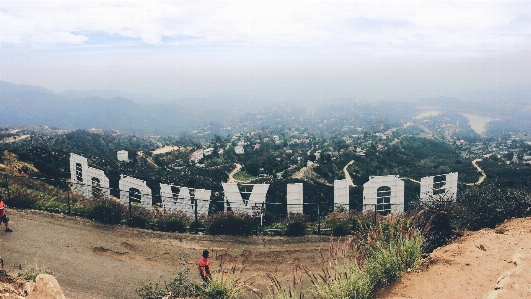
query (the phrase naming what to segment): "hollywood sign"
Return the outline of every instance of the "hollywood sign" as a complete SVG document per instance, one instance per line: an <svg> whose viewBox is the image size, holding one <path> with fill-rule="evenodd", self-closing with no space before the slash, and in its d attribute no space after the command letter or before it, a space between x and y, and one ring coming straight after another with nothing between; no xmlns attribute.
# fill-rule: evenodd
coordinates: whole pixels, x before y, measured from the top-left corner
<svg viewBox="0 0 531 299"><path fill-rule="evenodd" d="M404 212L404 181L397 175L389 175L387 176L371 176L363 186L363 204L364 210L375 210L383 214ZM160 196L162 200L162 207L165 212L181 211L189 215L194 215L196 207L198 214L208 214L211 196L211 190L199 189L164 184L160 184ZM104 197L110 197L109 181L102 170L94 168L88 166L87 158L71 153L70 160L71 181L75 191L87 197L94 197L95 192ZM264 206L269 184L244 184L239 186L234 183L222 183L225 201L225 210L231 210L236 212L253 213ZM420 182L420 199L425 200L444 195L445 199L455 200L457 193L458 172L454 172L442 175L423 177ZM152 192L145 181L127 176L121 175L119 183L120 197L120 203L126 206L132 202L136 202L147 209L152 209ZM287 184L287 213L303 213L303 184L299 183ZM347 180L334 180L334 207L349 207L349 185Z"/></svg>

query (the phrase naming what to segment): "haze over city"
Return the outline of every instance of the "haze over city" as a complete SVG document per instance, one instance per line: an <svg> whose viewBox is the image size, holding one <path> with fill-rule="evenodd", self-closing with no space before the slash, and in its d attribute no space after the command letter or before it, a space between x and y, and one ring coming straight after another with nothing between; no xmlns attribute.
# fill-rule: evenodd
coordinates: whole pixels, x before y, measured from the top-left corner
<svg viewBox="0 0 531 299"><path fill-rule="evenodd" d="M133 94L144 93L167 99L192 97L239 96L252 100L293 101L302 100L309 101L343 97L364 100L399 100L432 96L456 96L479 89L487 89L508 85L529 84L531 77L530 37L531 33L531 4L526 1L352 1L345 2L333 1L149 1L1 1L0 6L0 79L16 84L37 85L58 92L68 90L113 89Z"/></svg>

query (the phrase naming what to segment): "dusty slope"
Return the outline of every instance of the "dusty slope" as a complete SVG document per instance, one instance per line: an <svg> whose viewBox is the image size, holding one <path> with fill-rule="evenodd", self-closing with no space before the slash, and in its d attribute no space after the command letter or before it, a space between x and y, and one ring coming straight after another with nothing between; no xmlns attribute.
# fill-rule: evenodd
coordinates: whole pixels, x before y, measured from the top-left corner
<svg viewBox="0 0 531 299"><path fill-rule="evenodd" d="M408 274L395 284L380 292L377 297L383 299L414 298L487 298L491 299L498 298L531 298L531 217L521 219L514 219L503 224L494 229L485 229L480 231L467 233L455 243L438 249L431 254L432 264L425 270Z"/></svg>
<svg viewBox="0 0 531 299"><path fill-rule="evenodd" d="M329 244L329 237L310 236L297 238L267 237L249 237L199 236L188 234L162 233L136 229L120 226L106 226L85 219L45 213L37 211L16 211L8 208L8 214L14 233L7 233L0 229L0 256L5 260L5 268L10 273L16 272L13 266L21 263L24 267L36 264L51 270L61 286L67 298L136 298L134 288L139 286L141 282L156 282L161 275L168 277L179 267L183 254L189 254L188 266L191 268L192 278L199 282L200 278L196 272L196 261L205 247L211 249L214 264L213 270L218 271L222 256L226 268L232 263L240 263L247 259L245 274L258 274L256 285L265 290L270 281L263 274L265 270L272 273L282 280L289 280L290 262L298 261L313 268L320 269L319 248L327 251Z"/></svg>
<svg viewBox="0 0 531 299"><path fill-rule="evenodd" d="M6 233L0 229L0 256L6 261L6 269L11 273L15 272L13 264L46 266L52 271L68 298L135 298L134 287L139 285L141 281L156 281L160 275L169 276L177 267L184 252L197 257L203 248L212 248L215 266L220 264L222 255L225 262L239 262L247 260L248 270L244 273L258 274L257 281L263 291L267 281L263 275L264 271L272 272L281 280L289 280L290 262L297 261L314 269L320 269L319 249L328 250L328 238L313 236L289 239L277 237L253 237L247 238L200 236L151 232L119 226L104 226L88 220L38 212L8 210L15 233ZM437 250L431 256L432 264L426 269L406 275L394 285L380 292L376 297L384 299L413 298L531 298L531 218L510 220L495 230L489 229L467 233L457 242ZM193 275L195 259L190 258L189 263Z"/></svg>

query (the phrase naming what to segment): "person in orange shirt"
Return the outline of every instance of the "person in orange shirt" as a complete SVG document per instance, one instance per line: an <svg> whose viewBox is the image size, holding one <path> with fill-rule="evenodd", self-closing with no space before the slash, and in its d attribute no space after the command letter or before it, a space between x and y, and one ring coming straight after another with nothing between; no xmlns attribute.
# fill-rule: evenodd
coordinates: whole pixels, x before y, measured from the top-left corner
<svg viewBox="0 0 531 299"><path fill-rule="evenodd" d="M200 258L198 267L199 271L199 273L205 284L209 283L211 280L210 265L209 252L208 250L204 250L202 255Z"/></svg>
<svg viewBox="0 0 531 299"><path fill-rule="evenodd" d="M0 197L0 223L5 223L5 227L6 227L5 231L8 232L12 232L12 230L8 227L9 219L6 214L5 211L6 206L3 200L3 196L1 194Z"/></svg>

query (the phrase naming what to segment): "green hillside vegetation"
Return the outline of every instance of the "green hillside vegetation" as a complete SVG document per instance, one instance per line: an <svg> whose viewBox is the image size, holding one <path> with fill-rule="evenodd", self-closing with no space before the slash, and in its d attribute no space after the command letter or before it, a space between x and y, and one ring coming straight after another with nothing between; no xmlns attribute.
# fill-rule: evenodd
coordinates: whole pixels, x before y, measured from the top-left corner
<svg viewBox="0 0 531 299"><path fill-rule="evenodd" d="M13 144L0 144L0 149L6 149L16 154L21 161L32 163L38 170L41 177L65 179L69 177L69 153L72 152L87 156L90 166L103 170L110 180L111 194L118 197L118 182L121 174L132 176L146 181L154 195L154 203L160 203L159 193L160 183L212 190L216 201L223 201L221 183L227 181L228 175L234 167L234 163L241 163L244 168L240 175L250 174L239 179L248 180L262 173L273 176L256 179L250 183L268 182L271 186L267 196L269 202L285 205L287 182L304 182L305 210L311 215L316 215L316 204L321 202L323 211L330 210L333 198L333 180L344 178L343 168L351 160L356 161L347 168L356 186L350 190L350 208L361 210L362 185L372 176L396 174L403 178L418 180L424 176L436 175L451 172L459 172L459 182L463 184L476 182L480 174L472 165L470 158L465 158L459 150L441 141L423 138L403 136L393 141L379 141L384 145L377 147L373 144L368 146L364 156L359 156L353 151L345 151L335 157L326 152L322 153L312 169L327 182L293 180L289 178L299 166L297 159L313 159L304 151L284 152L284 145L271 142L262 142L260 148L255 150L248 147L244 155L235 155L233 148L226 150L220 155L217 151L228 141L218 136L214 139L214 153L204 158L205 167L198 167L189 162L189 155L198 145L189 139L161 138L153 139L135 136L104 134L95 134L80 130L65 134L37 135ZM525 183L528 166L501 165L503 161L498 161L495 168L491 158L483 162L488 169L489 179L497 178L502 179L508 171L519 173L520 184L516 184L514 180L504 183L516 187ZM420 189L418 184L406 179L406 207L417 200ZM152 156L149 150L168 144L182 146L180 150ZM119 162L116 157L116 150L128 149L130 161L126 162ZM276 174L283 171L283 178L277 179ZM276 211L285 210L282 205ZM137 155L138 151L143 151L143 155ZM295 165L295 170L287 170Z"/></svg>
<svg viewBox="0 0 531 299"><path fill-rule="evenodd" d="M355 184L360 185L367 181L369 176L398 175L402 177L418 180L425 176L430 176L453 172L459 172L459 181L463 183L476 182L480 175L471 163L471 160L463 158L460 152L448 145L442 142L424 138L406 137L402 137L400 141L382 150L378 150L374 147L370 147L364 158L354 157L355 162L351 167L351 175Z"/></svg>
<svg viewBox="0 0 531 299"><path fill-rule="evenodd" d="M531 164L517 163L519 164L511 163L507 164L506 161L494 155L488 158L484 158L483 161L479 162L480 167L487 173L487 177L486 181L497 185L504 189L517 190L531 190L530 182L531 178Z"/></svg>
<svg viewBox="0 0 531 299"><path fill-rule="evenodd" d="M219 234L245 235L267 233L270 227L274 233L290 236L322 232L335 235L349 235L345 245L332 244L329 259L335 266L321 276L314 274L302 265L296 265L312 283L310 287L299 285L293 286L299 294L314 295L318 298L370 298L376 290L397 280L404 272L415 267L423 254L445 244L457 236L461 230L492 227L512 217L524 217L531 213L531 194L523 189L517 189L520 181L510 184L509 175L503 176L504 180L498 180L503 172L528 176L529 167L525 165L511 165L497 158L485 159L485 169L499 168L497 178L478 186L461 186L457 201L448 201L443 198L429 202L409 204L411 211L397 217L385 217L368 212L344 211L331 212L333 187L323 183L310 183L293 179L262 178L254 182L271 184L267 197L266 230L259 229L259 219L236 213L215 213L214 206L209 216L200 217L200 223L194 223L192 218L181 213L164 215L135 206L129 211L114 199L88 199L74 194L62 180L44 180L20 176L6 175L0 186L2 192L7 198L6 203L12 207L48 210L52 212L83 216L103 223L128 225L134 227L173 232L194 232L196 226L204 227L206 233ZM140 156L134 161L123 163L108 159L89 158L96 168L107 169L109 177L118 172L113 167L118 165L119 171L138 171L137 175L149 176L152 185L165 179L175 181L180 180L190 186L218 186L234 165L206 168L192 166L168 170L159 162L179 157L182 153L175 152L166 156L153 165L146 156ZM38 147L13 150L28 162L17 161L11 152L3 152L1 160L5 171L25 169L33 176L44 177L59 174L65 177L63 170L66 166L61 159L68 156L67 152ZM409 171L419 165L435 165L438 160L423 152L421 148L432 148L435 153L447 157L458 157L458 153L430 140L404 137L391 151L398 162L390 166L409 165L404 161L411 161ZM185 296L207 298L219 298L221 292L228 292L237 298L248 286L240 284L237 274L230 279L218 280L207 288L189 288ZM307 216L285 215L286 183L304 182L305 203L304 211ZM138 288L140 298L156 298L168 294L169 289L161 288L173 286L180 290L179 285L162 283L157 285L144 285ZM360 171L378 161L385 162L381 156L389 155L386 150L372 150L363 158L355 158L354 169ZM274 293L267 298L285 298L290 291L284 287L284 282L277 282ZM351 206L360 207L361 187L351 188ZM406 198L408 190L418 188L418 184L406 181ZM333 164L334 159L326 157L320 162ZM181 282L189 284L187 276L180 276ZM53 165L59 165L59 172L50 171ZM318 202L320 209L320 216L316 210Z"/></svg>

